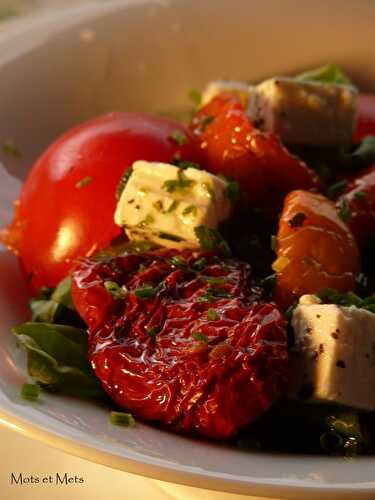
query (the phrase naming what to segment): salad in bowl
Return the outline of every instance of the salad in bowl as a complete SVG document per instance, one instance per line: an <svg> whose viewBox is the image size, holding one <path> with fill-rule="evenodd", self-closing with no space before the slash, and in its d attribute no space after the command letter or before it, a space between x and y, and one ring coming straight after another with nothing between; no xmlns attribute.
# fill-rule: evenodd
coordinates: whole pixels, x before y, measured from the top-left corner
<svg viewBox="0 0 375 500"><path fill-rule="evenodd" d="M171 431L216 440L248 449L351 456L375 452L375 271L372 258L375 239L375 97L360 93L347 75L333 63L295 76L273 76L257 84L233 81L211 81L203 92L191 91L195 106L185 121L144 113L111 112L68 131L46 150L31 169L15 207L14 221L0 232L2 242L17 256L30 292L31 320L13 328L19 345L26 350L30 383L22 385L21 394L30 401L37 399L40 390L107 402L113 424L132 426L138 418Z"/></svg>

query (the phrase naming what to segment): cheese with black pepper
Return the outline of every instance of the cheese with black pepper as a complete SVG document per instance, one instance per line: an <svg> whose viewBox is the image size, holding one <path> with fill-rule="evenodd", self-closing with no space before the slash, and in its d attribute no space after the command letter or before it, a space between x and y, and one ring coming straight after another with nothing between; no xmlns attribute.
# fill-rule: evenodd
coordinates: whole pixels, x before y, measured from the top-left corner
<svg viewBox="0 0 375 500"><path fill-rule="evenodd" d="M180 249L187 248L199 248L199 242L195 232L196 226L204 226L215 230L219 223L229 217L231 210L231 204L226 194L227 183L206 171L193 168L182 169L171 164L142 161L138 161L133 164L132 173L122 193L115 212L115 223L123 228L130 240L145 240L153 242L161 246Z"/></svg>
<svg viewBox="0 0 375 500"><path fill-rule="evenodd" d="M281 77L276 77L267 80L258 85L249 100L248 113L249 118L262 130L277 134L284 143L291 144L320 145L330 146L350 144L356 121L356 106L357 92L355 88L349 85L327 84L316 82L299 81L293 78Z"/></svg>
<svg viewBox="0 0 375 500"><path fill-rule="evenodd" d="M290 380L289 393L291 397L308 398L345 405L362 410L375 411L375 314L353 306L349 307L344 307L333 304L322 304L316 296L307 295L301 297L298 305L293 312L292 325L295 336L295 342L290 355Z"/></svg>

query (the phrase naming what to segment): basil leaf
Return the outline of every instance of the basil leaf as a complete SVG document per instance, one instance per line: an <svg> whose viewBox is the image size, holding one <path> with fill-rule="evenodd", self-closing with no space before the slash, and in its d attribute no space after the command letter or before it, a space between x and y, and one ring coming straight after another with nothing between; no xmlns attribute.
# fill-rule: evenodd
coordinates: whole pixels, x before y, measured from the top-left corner
<svg viewBox="0 0 375 500"><path fill-rule="evenodd" d="M301 73L294 78L299 81L307 81L323 83L328 84L340 84L351 85L351 81L344 71L340 67L332 63Z"/></svg>
<svg viewBox="0 0 375 500"><path fill-rule="evenodd" d="M87 334L85 330L71 326L42 323L28 322L12 329L19 343L26 350L28 374L45 389L64 394L85 397L103 397L104 392L87 359Z"/></svg>

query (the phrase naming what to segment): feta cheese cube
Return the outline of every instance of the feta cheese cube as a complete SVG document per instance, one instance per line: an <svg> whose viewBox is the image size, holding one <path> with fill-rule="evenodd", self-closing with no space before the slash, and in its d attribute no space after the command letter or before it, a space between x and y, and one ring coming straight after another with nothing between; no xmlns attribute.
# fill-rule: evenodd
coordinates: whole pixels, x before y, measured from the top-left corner
<svg viewBox="0 0 375 500"><path fill-rule="evenodd" d="M295 344L292 349L290 359L290 382L289 393L291 397L309 397L319 400L346 405L362 410L375 411L375 314L363 309L355 307L343 307L333 304L320 304L316 297L303 296L294 311L292 319L292 325L295 335Z"/></svg>
<svg viewBox="0 0 375 500"><path fill-rule="evenodd" d="M278 135L283 142L291 144L320 145L343 145L350 144L356 120L356 104L357 92L354 87L347 85L330 85L317 82L302 82L291 78L281 77L275 77L267 80L257 86L249 101L248 114L250 120L255 122L261 130L272 132Z"/></svg>
<svg viewBox="0 0 375 500"><path fill-rule="evenodd" d="M198 226L202 225L211 228L216 228L220 222L229 217L231 210L231 204L226 195L226 183L220 178L205 171L192 168L182 169L169 164L143 161L138 161L133 164L133 171L122 193L115 212L115 223L124 228L129 239L148 240L165 247L182 249L187 248L199 248L199 242L194 230Z"/></svg>
<svg viewBox="0 0 375 500"><path fill-rule="evenodd" d="M217 80L209 83L204 90L202 94L201 106L205 105L209 102L215 97L221 93L225 92L233 94L237 96L241 101L245 107L247 106L250 93L253 87L243 82L233 81Z"/></svg>

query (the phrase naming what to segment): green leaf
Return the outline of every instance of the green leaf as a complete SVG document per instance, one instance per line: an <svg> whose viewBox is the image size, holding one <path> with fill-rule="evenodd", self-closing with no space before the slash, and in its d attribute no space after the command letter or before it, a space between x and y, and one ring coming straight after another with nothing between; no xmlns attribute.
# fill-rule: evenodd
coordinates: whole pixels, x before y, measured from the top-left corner
<svg viewBox="0 0 375 500"><path fill-rule="evenodd" d="M85 330L67 325L60 325L44 323L27 322L13 329L19 343L27 352L27 365L29 376L46 389L64 394L86 397L102 397L104 393L87 359L87 334Z"/></svg>
<svg viewBox="0 0 375 500"><path fill-rule="evenodd" d="M365 136L360 143L356 145L354 149L348 152L342 152L340 159L340 167L345 170L353 171L357 171L362 169L369 165L375 161L375 136Z"/></svg>
<svg viewBox="0 0 375 500"><path fill-rule="evenodd" d="M294 78L299 81L307 81L318 82L328 84L342 84L351 85L351 81L344 71L340 67L332 63L301 73Z"/></svg>

